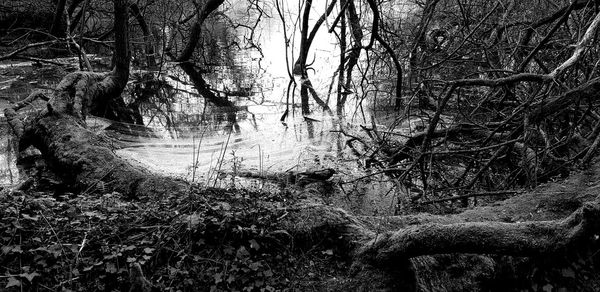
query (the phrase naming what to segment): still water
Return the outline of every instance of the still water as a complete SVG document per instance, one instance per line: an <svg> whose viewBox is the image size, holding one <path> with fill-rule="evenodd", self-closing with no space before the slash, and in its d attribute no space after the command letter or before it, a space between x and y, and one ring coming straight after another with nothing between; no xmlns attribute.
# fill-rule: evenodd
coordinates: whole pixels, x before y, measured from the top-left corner
<svg viewBox="0 0 600 292"><path fill-rule="evenodd" d="M246 113L238 113L237 124L239 128L227 127L226 123L207 122L199 125L167 129L163 127L151 127L151 131L135 128L98 118L89 118L87 122L91 130L104 133L118 141L122 148L116 152L122 157L139 162L152 171L209 186L236 188L242 187L268 191L284 188L292 188L267 179L249 179L237 174L250 173L269 175L294 171L298 172L329 168L336 169L337 173L331 180L329 192L320 194L319 202L335 205L365 215L393 215L398 203L398 186L383 176L374 176L361 180L369 172L361 166L360 158L351 153L345 142L347 138L337 130L342 126L347 130L359 126L349 121L340 121L326 114L314 113L308 119L297 113L289 115L285 123L280 122L281 113L285 111L285 104L266 103L261 105L249 105ZM23 176L17 168L14 141L4 123L0 128L3 132L0 141L0 184L4 186L16 185ZM215 119L205 117L208 122Z"/></svg>
<svg viewBox="0 0 600 292"><path fill-rule="evenodd" d="M298 172L332 168L338 172L332 177L330 192L320 194L320 202L331 204L366 215L393 215L398 204L399 187L381 175L369 175L369 170L362 168L361 158L354 155L346 144L347 137L340 133L340 127L347 131L360 131L359 124L370 123L369 110L349 112L344 119L334 118L328 114L316 111L306 117L302 116L299 108L286 107L284 100L286 83L281 79L271 79L270 87L259 81L252 87L258 91L246 100L237 100L236 104L246 110L238 111L236 127L229 127L219 116L218 109L208 107L202 98L190 93L195 90L188 84L178 82L186 76L165 80L165 87L172 90L157 93L158 101L171 100L167 103L150 104L143 113L146 127L122 124L98 118L89 118L87 122L91 130L106 134L120 144L118 155L138 162L154 172L183 179L208 186L235 188L243 187L269 191L283 187L276 182L272 183L266 180L244 178L243 173L252 173L267 176L290 172ZM2 115L3 108L10 105L0 98L0 182L0 187L12 186L23 180L24 176L16 166L15 144ZM226 82L229 75L221 72L211 78L220 82L213 84L212 88L219 88L229 84L228 88L234 90L240 89ZM2 86L12 88L14 83L12 76L0 74ZM12 96L6 100L14 100L24 98L31 91L23 89L24 95ZM289 113L284 123L279 120L287 108ZM176 70L170 69L169 74L181 74ZM360 108L355 105L348 101L349 108ZM377 120L381 122L383 115L377 113ZM367 175L369 179L359 179ZM45 85L52 88L55 84Z"/></svg>
<svg viewBox="0 0 600 292"><path fill-rule="evenodd" d="M119 150L118 154L136 159L158 172L190 180L199 181L208 180L207 173L212 171L229 172L244 170L252 170L266 172L298 171L318 167L333 167L343 151L343 140L340 133L335 130L337 121L326 115L312 116L308 121L300 115L288 118L285 123L280 122L280 116L285 109L283 105L269 104L248 107L248 113L238 113L238 120L235 128L228 127L226 123L211 123L193 127L177 127L168 131L156 128L154 133L159 137L127 136L119 136L119 140L125 143L126 148Z"/></svg>

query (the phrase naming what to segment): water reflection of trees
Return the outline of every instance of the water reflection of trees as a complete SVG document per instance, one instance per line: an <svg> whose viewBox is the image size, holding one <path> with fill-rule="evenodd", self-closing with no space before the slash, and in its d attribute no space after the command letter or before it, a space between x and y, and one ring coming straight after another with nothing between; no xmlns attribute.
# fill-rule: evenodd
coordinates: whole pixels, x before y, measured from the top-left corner
<svg viewBox="0 0 600 292"><path fill-rule="evenodd" d="M225 129L239 132L240 128L238 124L239 120L248 120L256 127L255 115L249 111L247 106L218 107L206 102L204 98L195 92L188 90L189 84L176 76L179 71L174 67L170 73L157 76L152 72L138 72L133 75L134 80L128 88L131 102L129 106L135 112L139 113L136 120L136 124L163 129L169 132L173 138L182 136L190 132L203 130L216 131ZM216 91L218 95L228 99L237 100L248 98L248 92Z"/></svg>

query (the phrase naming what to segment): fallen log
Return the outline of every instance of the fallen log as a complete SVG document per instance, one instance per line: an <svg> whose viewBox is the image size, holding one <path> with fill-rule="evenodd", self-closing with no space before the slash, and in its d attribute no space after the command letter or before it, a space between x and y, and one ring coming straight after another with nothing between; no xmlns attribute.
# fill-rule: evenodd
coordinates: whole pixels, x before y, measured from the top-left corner
<svg viewBox="0 0 600 292"><path fill-rule="evenodd" d="M30 145L39 149L43 154L52 170L76 190L85 190L102 182L107 190L121 193L133 198L183 194L190 185L182 181L150 173L140 165L117 156L114 151L113 144L108 137L99 136L82 126L78 119L72 116L60 114L48 114L41 117L31 126L26 129L20 140L19 149L25 149Z"/></svg>
<svg viewBox="0 0 600 292"><path fill-rule="evenodd" d="M600 230L600 200L587 203L566 218L547 221L533 221L510 223L489 221L485 222L470 222L446 224L436 223L421 224L377 235L359 249L358 256L374 265L388 265L410 258L425 255L464 253L479 254L491 254L517 256L538 256L550 254L556 254L574 246L582 240L591 240Z"/></svg>

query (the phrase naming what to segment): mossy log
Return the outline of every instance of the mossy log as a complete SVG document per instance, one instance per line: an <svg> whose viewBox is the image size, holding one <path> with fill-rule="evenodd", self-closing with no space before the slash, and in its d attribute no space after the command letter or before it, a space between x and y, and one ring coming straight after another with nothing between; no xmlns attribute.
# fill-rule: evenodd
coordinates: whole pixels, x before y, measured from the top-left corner
<svg viewBox="0 0 600 292"><path fill-rule="evenodd" d="M142 166L118 157L114 151L114 146L108 138L97 135L80 124L78 119L69 115L55 114L50 114L38 119L35 124L27 129L21 139L20 150L32 144L41 151L54 172L60 176L68 184L81 191L90 189L101 183L107 190L122 193L131 197L173 195L184 193L187 189L188 185L182 181L153 174L146 170Z"/></svg>

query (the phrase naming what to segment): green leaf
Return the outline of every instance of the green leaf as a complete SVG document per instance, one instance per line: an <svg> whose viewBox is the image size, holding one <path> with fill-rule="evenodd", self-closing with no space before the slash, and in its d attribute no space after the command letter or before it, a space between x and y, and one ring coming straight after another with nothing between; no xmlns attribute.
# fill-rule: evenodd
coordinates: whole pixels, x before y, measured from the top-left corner
<svg viewBox="0 0 600 292"><path fill-rule="evenodd" d="M246 258L250 256L250 254L244 246L242 246L237 250L236 255L236 257L240 259Z"/></svg>
<svg viewBox="0 0 600 292"><path fill-rule="evenodd" d="M98 212L94 211L86 211L82 213L82 215L87 217L94 218L102 219L106 219L106 216Z"/></svg>
<svg viewBox="0 0 600 292"><path fill-rule="evenodd" d="M566 268L562 270L562 276L565 277L571 278L575 278L575 272L570 268Z"/></svg>
<svg viewBox="0 0 600 292"><path fill-rule="evenodd" d="M115 264L111 262L107 262L106 264L105 271L108 273L113 274L117 273L117 269Z"/></svg>
<svg viewBox="0 0 600 292"><path fill-rule="evenodd" d="M250 269L254 271L256 271L262 266L260 262L252 262L249 266Z"/></svg>
<svg viewBox="0 0 600 292"><path fill-rule="evenodd" d="M13 245L12 252L17 253L22 253L23 251L20 245L15 245L14 247Z"/></svg>
<svg viewBox="0 0 600 292"><path fill-rule="evenodd" d="M144 253L150 254L156 249L147 247L145 248L144 249Z"/></svg>
<svg viewBox="0 0 600 292"><path fill-rule="evenodd" d="M223 278L223 274L221 273L216 273L214 276L215 284L217 284L223 281L222 276Z"/></svg>
<svg viewBox="0 0 600 292"><path fill-rule="evenodd" d="M234 248L230 246L227 246L223 248L223 250L224 254L229 255L233 254L234 250Z"/></svg>
<svg viewBox="0 0 600 292"><path fill-rule="evenodd" d="M17 279L14 277L10 277L6 286L4 287L7 288L13 287L17 287L21 286L21 281Z"/></svg>
<svg viewBox="0 0 600 292"><path fill-rule="evenodd" d="M264 281L260 279L256 279L254 283L254 286L257 288L262 287L264 285Z"/></svg>
<svg viewBox="0 0 600 292"><path fill-rule="evenodd" d="M28 220L37 221L39 220L39 216L37 215L32 217L26 214L22 214L22 216L23 218Z"/></svg>
<svg viewBox="0 0 600 292"><path fill-rule="evenodd" d="M250 246L251 248L255 250L259 250L260 248L260 246L256 240L252 239L253 240L249 240Z"/></svg>
<svg viewBox="0 0 600 292"><path fill-rule="evenodd" d="M62 253L62 246L58 244L54 244L47 247L47 251L53 255L56 258L60 257Z"/></svg>
<svg viewBox="0 0 600 292"><path fill-rule="evenodd" d="M10 246L2 246L1 248L2 254L8 254L12 249L12 247Z"/></svg>
<svg viewBox="0 0 600 292"><path fill-rule="evenodd" d="M36 272L31 272L33 273L24 273L20 274L20 276L25 278L26 279L31 283L34 278L38 276L40 276L40 274Z"/></svg>
<svg viewBox="0 0 600 292"><path fill-rule="evenodd" d="M272 277L273 275L272 269L271 271L270 269L268 270L263 271L263 275L268 278Z"/></svg>
<svg viewBox="0 0 600 292"><path fill-rule="evenodd" d="M226 281L229 285L230 284L235 281L236 277L232 274L230 274L227 279Z"/></svg>

